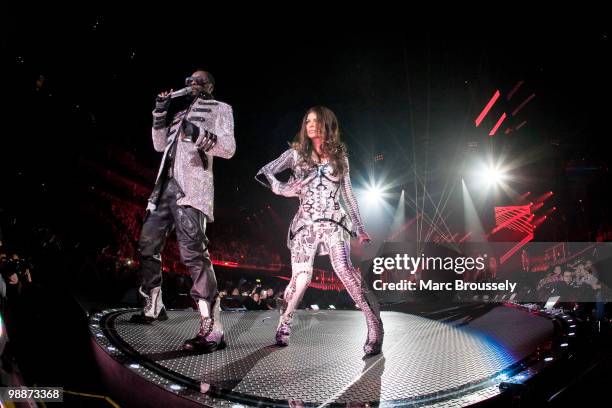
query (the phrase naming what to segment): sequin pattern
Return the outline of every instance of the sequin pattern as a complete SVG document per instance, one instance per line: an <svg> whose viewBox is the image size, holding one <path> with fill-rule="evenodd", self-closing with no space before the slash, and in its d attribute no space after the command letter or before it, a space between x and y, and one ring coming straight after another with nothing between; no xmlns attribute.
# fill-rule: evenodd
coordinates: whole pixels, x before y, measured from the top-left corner
<svg viewBox="0 0 612 408"><path fill-rule="evenodd" d="M177 137L179 137L174 164L174 176L185 196L177 200L177 204L193 207L205 213L210 223L214 220L214 214L213 156L230 159L235 152L236 146L234 135L234 127L233 112L231 106L223 102L198 98L188 110L179 112L175 114L169 126L161 129L152 129L152 137L155 150L164 153L158 174L159 179L170 147ZM181 123L184 117L198 127L200 136L194 141L183 141ZM206 144L202 143L207 132L217 135L217 143L206 153L202 148ZM206 156L208 163L204 165L202 155ZM154 209L153 203L149 203L149 209ZM161 115L153 111L153 117Z"/></svg>
<svg viewBox="0 0 612 408"><path fill-rule="evenodd" d="M291 235L307 225L311 225L315 220L325 218L340 222L346 227L345 239L349 241L351 233L362 235L365 231L348 172L348 159L344 162L348 173L343 177L334 176L331 166L327 164L323 164L313 167L308 167L299 163L297 150L289 149L279 157L262 168L257 174L256 179L277 194L289 197L298 197L300 201L300 207L292 221L288 235L287 244L291 250ZM287 169L291 169L293 174L289 181L285 183L278 180L275 175ZM329 252L322 246L317 254L324 255ZM340 196L348 211L348 216L340 202Z"/></svg>

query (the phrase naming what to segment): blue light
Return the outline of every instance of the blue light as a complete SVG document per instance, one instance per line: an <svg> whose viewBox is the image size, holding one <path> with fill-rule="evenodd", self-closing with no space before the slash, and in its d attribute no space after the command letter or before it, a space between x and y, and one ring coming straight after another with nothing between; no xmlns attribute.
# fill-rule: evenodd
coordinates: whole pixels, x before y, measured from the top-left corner
<svg viewBox="0 0 612 408"><path fill-rule="evenodd" d="M479 340L484 342L490 351L491 355L496 359L499 364L505 364L507 366L515 362L512 351L507 348L495 338L493 336L482 333L478 333L476 337ZM498 375L507 375L504 371Z"/></svg>
<svg viewBox="0 0 612 408"><path fill-rule="evenodd" d="M499 374L501 375L497 376L496 380L503 381L507 381L509 377L507 374Z"/></svg>

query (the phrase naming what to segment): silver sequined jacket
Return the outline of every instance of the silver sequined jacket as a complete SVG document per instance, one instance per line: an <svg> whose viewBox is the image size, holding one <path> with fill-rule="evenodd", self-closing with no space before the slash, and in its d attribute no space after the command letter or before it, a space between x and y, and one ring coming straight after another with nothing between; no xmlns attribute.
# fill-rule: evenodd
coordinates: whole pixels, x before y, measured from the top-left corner
<svg viewBox="0 0 612 408"><path fill-rule="evenodd" d="M234 135L234 124L232 108L226 103L211 99L198 98L186 111L177 112L168 126L159 129L153 128L152 133L153 146L156 151L164 153L157 177L159 182L170 147L178 135L182 133L181 124L183 117L187 114L187 120L199 127L199 136L194 142L184 141L179 138L176 150L173 170L174 178L185 195L177 200L177 204L193 207L203 212L207 216L209 223L214 220L213 207L214 194L213 177L213 156L229 159L234 155L236 147ZM207 132L217 135L217 143L208 151L204 150ZM154 121L162 118L166 114L153 111ZM153 210L156 206L151 197L147 209Z"/></svg>
<svg viewBox="0 0 612 408"><path fill-rule="evenodd" d="M348 159L345 159L346 173L343 177L334 176L331 168L328 164L308 166L300 161L298 152L294 149L288 149L280 157L261 168L257 174L256 179L265 186L270 188L277 194L290 197L295 195L300 201L300 206L291 224L288 236L288 246L290 246L291 236L302 227L321 219L333 220L343 226L348 233L346 239L350 239L350 235L365 233L365 229L360 215L358 205L354 195L348 170ZM286 184L278 180L275 175L289 168L294 173ZM348 211L348 216L340 202L340 195ZM301 186L296 189L296 185Z"/></svg>

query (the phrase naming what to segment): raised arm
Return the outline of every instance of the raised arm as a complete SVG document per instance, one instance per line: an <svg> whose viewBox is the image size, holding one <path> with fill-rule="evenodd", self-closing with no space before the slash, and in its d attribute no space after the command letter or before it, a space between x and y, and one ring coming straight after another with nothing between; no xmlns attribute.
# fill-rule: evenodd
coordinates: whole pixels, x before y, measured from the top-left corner
<svg viewBox="0 0 612 408"><path fill-rule="evenodd" d="M163 152L167 145L168 132L169 128L166 123L166 117L170 101L169 92L162 92L157 97L156 102L156 106L152 113L153 117L152 137L154 149L159 152Z"/></svg>

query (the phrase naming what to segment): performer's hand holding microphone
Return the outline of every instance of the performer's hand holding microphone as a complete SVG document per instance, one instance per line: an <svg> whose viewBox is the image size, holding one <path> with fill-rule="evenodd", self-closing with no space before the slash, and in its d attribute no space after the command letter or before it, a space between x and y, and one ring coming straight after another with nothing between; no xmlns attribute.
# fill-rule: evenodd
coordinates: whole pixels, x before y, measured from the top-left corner
<svg viewBox="0 0 612 408"><path fill-rule="evenodd" d="M186 87L173 92L173 90L161 92L156 99L156 105L155 112L160 113L166 112L168 111L171 100L175 98L187 95L191 92L191 87Z"/></svg>
<svg viewBox="0 0 612 408"><path fill-rule="evenodd" d="M187 95L191 92L191 87L186 87L176 91L171 90L159 93L156 98L156 103L154 113L153 127L156 129L164 129L166 126L166 117L171 101L171 99ZM187 140L191 140L192 135L195 133L197 137L197 131L194 132L194 127L193 125L187 129L183 128L184 134ZM186 126L184 122L182 126Z"/></svg>
<svg viewBox="0 0 612 408"><path fill-rule="evenodd" d="M154 112L158 114L154 119L154 128L160 129L165 127L165 119L172 99L190 94L193 89L189 86L176 91L165 91L158 94L156 100L156 106ZM196 125L185 118L181 124L181 141L186 142L195 142L200 134L200 130ZM205 137L199 142L197 147L207 152L213 148L217 142L217 136L207 131L205 133Z"/></svg>
<svg viewBox="0 0 612 408"><path fill-rule="evenodd" d="M166 113L168 110L170 105L171 97L170 97L172 90L171 90L167 92L162 92L158 95L156 99L156 103L155 112L158 113Z"/></svg>
<svg viewBox="0 0 612 408"><path fill-rule="evenodd" d="M153 128L158 131L162 130L166 128L166 116L170 103L170 92L162 92L157 96L156 100L156 104L155 108L153 112Z"/></svg>

